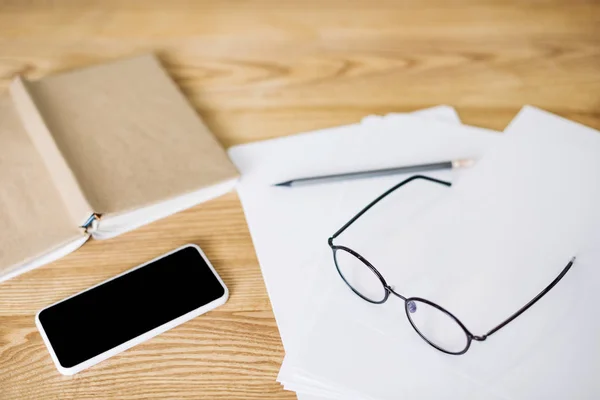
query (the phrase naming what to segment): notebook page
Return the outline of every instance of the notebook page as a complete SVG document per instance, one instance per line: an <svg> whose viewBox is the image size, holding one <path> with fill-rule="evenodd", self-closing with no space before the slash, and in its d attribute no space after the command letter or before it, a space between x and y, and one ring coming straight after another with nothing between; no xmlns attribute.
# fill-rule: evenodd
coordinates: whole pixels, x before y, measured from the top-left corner
<svg viewBox="0 0 600 400"><path fill-rule="evenodd" d="M38 81L28 82L29 92L64 158L73 172L86 198L96 213L105 214L105 217L117 216L144 207L153 205L227 181L237 178L237 173L224 151L157 60L150 54L47 77Z"/></svg>
<svg viewBox="0 0 600 400"><path fill-rule="evenodd" d="M84 242L87 237L77 228L77 223L72 220L40 156L21 123L16 110L7 93L0 95L0 141L2 149L0 153L0 229L2 235L0 242L0 281L4 280L37 266L36 259L57 251L61 256L60 249L68 247L72 251ZM55 258L50 257L47 262Z"/></svg>

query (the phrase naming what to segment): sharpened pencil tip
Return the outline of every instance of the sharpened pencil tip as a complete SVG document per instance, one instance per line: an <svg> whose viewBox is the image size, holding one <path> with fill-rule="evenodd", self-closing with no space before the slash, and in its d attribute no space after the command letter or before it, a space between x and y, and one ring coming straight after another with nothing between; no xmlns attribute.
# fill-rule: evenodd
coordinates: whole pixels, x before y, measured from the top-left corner
<svg viewBox="0 0 600 400"><path fill-rule="evenodd" d="M293 181L285 181L287 182L282 182L274 184L271 186L278 187L290 187L292 182Z"/></svg>
<svg viewBox="0 0 600 400"><path fill-rule="evenodd" d="M452 161L452 168L466 168L471 167L475 164L475 160L471 159L458 159L460 160L456 160Z"/></svg>
<svg viewBox="0 0 600 400"><path fill-rule="evenodd" d="M573 256L570 261L572 263L574 263L576 259L576 256Z"/></svg>

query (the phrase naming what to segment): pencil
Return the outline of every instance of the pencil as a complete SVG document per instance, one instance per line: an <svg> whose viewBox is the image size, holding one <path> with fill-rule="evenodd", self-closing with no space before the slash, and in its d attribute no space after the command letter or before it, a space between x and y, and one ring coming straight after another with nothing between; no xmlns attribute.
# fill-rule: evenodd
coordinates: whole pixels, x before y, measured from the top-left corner
<svg viewBox="0 0 600 400"><path fill-rule="evenodd" d="M308 177L299 178L274 184L273 186L284 187L293 187L300 186L323 183L329 183L356 179L360 179L387 176L399 174L416 173L431 171L469 167L474 164L474 160L470 159L460 159L458 160L441 162L381 169L365 171L360 171L320 176Z"/></svg>

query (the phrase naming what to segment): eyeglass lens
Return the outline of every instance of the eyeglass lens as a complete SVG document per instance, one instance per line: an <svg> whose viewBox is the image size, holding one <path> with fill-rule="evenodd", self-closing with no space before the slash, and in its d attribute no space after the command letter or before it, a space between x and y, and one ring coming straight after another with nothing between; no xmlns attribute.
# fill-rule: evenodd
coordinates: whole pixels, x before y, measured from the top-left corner
<svg viewBox="0 0 600 400"><path fill-rule="evenodd" d="M342 249L337 249L334 256L337 268L344 281L352 288L355 293L368 300L374 302L380 302L384 300L386 295L386 291L384 286L380 279L372 269L354 255Z"/></svg>
<svg viewBox="0 0 600 400"><path fill-rule="evenodd" d="M414 327L427 341L448 352L453 353L459 353L468 347L468 337L466 333L456 320L446 313L431 305L422 301L412 299L408 299L406 305L407 315Z"/></svg>

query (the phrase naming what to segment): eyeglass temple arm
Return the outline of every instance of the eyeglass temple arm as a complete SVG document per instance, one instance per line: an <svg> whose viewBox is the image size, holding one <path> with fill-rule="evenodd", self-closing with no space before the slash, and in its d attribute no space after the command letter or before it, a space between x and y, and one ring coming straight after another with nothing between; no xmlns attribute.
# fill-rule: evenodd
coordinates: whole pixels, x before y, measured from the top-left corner
<svg viewBox="0 0 600 400"><path fill-rule="evenodd" d="M336 232L330 237L328 241L331 246L334 239L347 229L351 225L359 218L371 208L388 195L394 191L408 183L413 181L417 179L421 179L440 184L447 186L451 186L451 182L440 180L426 176L422 175L415 175L408 178L389 189L374 200L353 217L344 225Z"/></svg>
<svg viewBox="0 0 600 400"><path fill-rule="evenodd" d="M485 340L485 339L499 330L515 319L536 303L540 299L552 289L565 275L569 270L575 261L576 257L573 257L567 265L558 276L556 279L555 279L544 289L534 298L530 301L524 306L500 324L492 329L483 336L474 336L474 340Z"/></svg>

